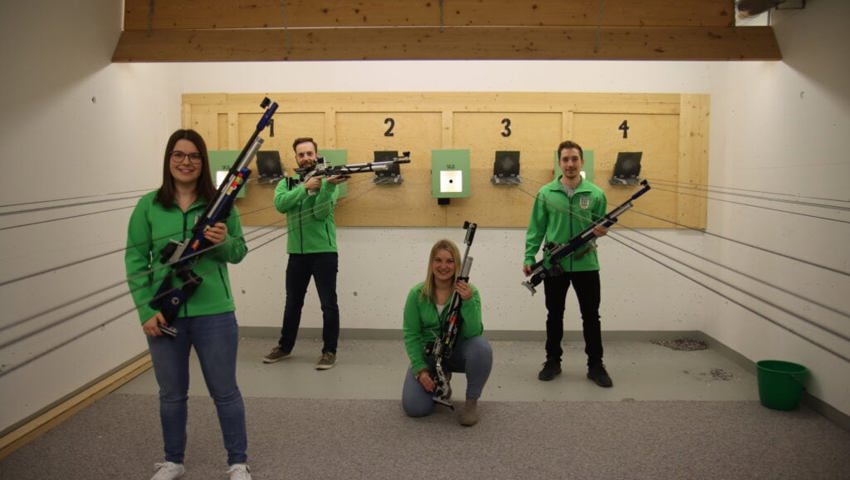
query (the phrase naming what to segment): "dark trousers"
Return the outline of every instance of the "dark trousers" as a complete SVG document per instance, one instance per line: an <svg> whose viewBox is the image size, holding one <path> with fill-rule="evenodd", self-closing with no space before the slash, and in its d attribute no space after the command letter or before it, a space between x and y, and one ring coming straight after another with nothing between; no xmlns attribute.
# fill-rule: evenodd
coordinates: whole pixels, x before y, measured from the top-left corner
<svg viewBox="0 0 850 480"><path fill-rule="evenodd" d="M563 351L561 345L564 330L563 321L567 293L571 284L574 286L578 300L582 319L583 334L585 342L585 352L588 358L588 366L602 364L603 350L601 338L601 326L599 318L600 292L600 280L598 271L586 271L584 272L567 272L562 275L544 278L544 288L547 313L546 329L547 333L546 344L546 352L547 360L554 360L560 362Z"/></svg>
<svg viewBox="0 0 850 480"><path fill-rule="evenodd" d="M284 352L290 352L294 347L300 323L304 301L311 276L316 286L320 301L323 315L323 353L327 352L336 353L339 330L339 310L336 289L336 284L338 268L338 254L334 252L328 253L298 254L289 254L286 272L286 296L281 335L278 343Z"/></svg>

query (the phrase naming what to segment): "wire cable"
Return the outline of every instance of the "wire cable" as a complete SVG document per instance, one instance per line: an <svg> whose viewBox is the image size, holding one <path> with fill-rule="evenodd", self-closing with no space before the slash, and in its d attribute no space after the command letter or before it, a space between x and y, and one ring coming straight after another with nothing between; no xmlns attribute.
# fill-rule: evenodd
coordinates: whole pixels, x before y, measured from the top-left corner
<svg viewBox="0 0 850 480"><path fill-rule="evenodd" d="M654 190L672 193L679 195L684 195L693 196L710 200L728 203L754 208L800 216L808 217L821 220L841 223L850 224L850 220L845 220L798 212L769 207L742 202L735 201L726 199L722 199L706 195L701 195L685 192L681 192L657 187L653 187Z"/></svg>
<svg viewBox="0 0 850 480"><path fill-rule="evenodd" d="M634 213L652 218L703 234L745 246L767 253L828 271L845 276L850 276L850 272L843 271L838 269L790 255L753 244L721 235L705 230L695 228L667 219L636 210L632 210Z"/></svg>
<svg viewBox="0 0 850 480"><path fill-rule="evenodd" d="M784 192L776 192L725 186L706 184L682 183L664 179L650 179L652 182L672 184L673 185L696 189L705 189L707 190L711 188L742 191L745 192L765 194L779 196L785 196L833 202L838 203L850 203L850 200L844 199L846 200L824 197L808 196L788 193Z"/></svg>
<svg viewBox="0 0 850 480"><path fill-rule="evenodd" d="M624 225L620 225L621 227L672 248L700 259L704 261L720 267L770 287L780 291L783 293L813 304L824 309L843 316L850 319L850 313L838 309L809 298L803 296L793 291L749 274L738 269L732 268L717 261L683 248L661 239L647 234L635 228L629 227Z"/></svg>
<svg viewBox="0 0 850 480"><path fill-rule="evenodd" d="M125 296L134 290L129 289L116 295L81 310L65 316L37 330L32 331L0 344L0 350L11 345L20 342L92 311ZM51 351L64 346L94 331L94 329L89 329L31 357L25 361L4 370L0 371L0 378L42 357ZM78 302L93 295L93 293L72 301L17 321L5 326L0 327L0 331L5 330ZM108 319L98 326L102 327L134 311L137 307L136 306ZM225 242L191 254L179 261L184 261L218 247L222 246ZM251 249L251 251L255 251L286 235L288 231L283 233ZM362 196L371 191L375 186L357 195L339 200L338 204L346 203ZM139 273L138 276L145 276L157 269L171 267L170 262ZM301 213L305 216L309 215L318 208L324 208L326 203L334 203L332 199L320 205L314 205L312 209ZM119 282L97 290L94 294L99 294L107 290L123 284L126 280ZM164 297L178 289L174 288L152 298L151 301ZM249 241L251 242L272 232L265 232ZM255 231L268 227L263 226L253 230Z"/></svg>
<svg viewBox="0 0 850 480"><path fill-rule="evenodd" d="M148 189L130 190L129 191L100 194L76 196L49 200L41 200L6 204L0 205L0 208L5 208L9 207L31 205L64 201L103 197L114 195L122 195L131 193L146 192L153 190L153 187Z"/></svg>
<svg viewBox="0 0 850 480"><path fill-rule="evenodd" d="M612 238L616 241L639 254L693 282L748 311L753 314L781 328L835 356L850 364L850 358L816 341L805 336L793 329L770 318L766 315L749 306L742 303L696 279L670 266L623 242L616 238Z"/></svg>
<svg viewBox="0 0 850 480"><path fill-rule="evenodd" d="M0 212L0 216L15 215L43 211L67 208L79 206L107 203L124 200L135 200L141 198L141 195L135 195L133 196L122 197L103 200L97 200L73 203L55 206L31 208L6 212Z"/></svg>
<svg viewBox="0 0 850 480"><path fill-rule="evenodd" d="M0 231L10 230L19 228L32 226L66 220L73 219L105 213L133 208L131 204L130 206L119 207L80 214L68 216L45 220L28 223L9 226L4 227L0 227Z"/></svg>
<svg viewBox="0 0 850 480"><path fill-rule="evenodd" d="M655 185L659 184L674 188L683 188L687 189L721 194L767 201L783 203L808 207L812 207L830 209L842 211L850 211L850 206L842 206L796 200L784 198L775 198L749 194L731 192L719 190L715 188L702 188L689 186L685 184L680 184L669 182L654 180L650 180ZM703 198L710 198L706 196Z"/></svg>

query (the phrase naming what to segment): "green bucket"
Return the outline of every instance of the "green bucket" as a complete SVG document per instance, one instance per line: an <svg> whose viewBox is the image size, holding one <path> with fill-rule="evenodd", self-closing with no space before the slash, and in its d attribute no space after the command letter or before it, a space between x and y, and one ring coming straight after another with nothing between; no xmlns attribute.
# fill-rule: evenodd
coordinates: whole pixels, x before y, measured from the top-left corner
<svg viewBox="0 0 850 480"><path fill-rule="evenodd" d="M757 362L757 373L760 403L766 407L779 410L792 410L798 407L804 388L804 382L808 373L807 367L791 362L775 360L762 360Z"/></svg>

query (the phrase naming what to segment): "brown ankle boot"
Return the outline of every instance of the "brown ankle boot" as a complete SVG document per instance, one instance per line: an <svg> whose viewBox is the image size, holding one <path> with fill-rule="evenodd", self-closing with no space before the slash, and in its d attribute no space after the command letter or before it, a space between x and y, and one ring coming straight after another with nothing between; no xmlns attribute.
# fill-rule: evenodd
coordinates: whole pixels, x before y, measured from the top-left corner
<svg viewBox="0 0 850 480"><path fill-rule="evenodd" d="M459 423L464 426L472 426L476 424L479 420L479 416L477 410L477 399L471 399L467 398L465 404L459 416Z"/></svg>

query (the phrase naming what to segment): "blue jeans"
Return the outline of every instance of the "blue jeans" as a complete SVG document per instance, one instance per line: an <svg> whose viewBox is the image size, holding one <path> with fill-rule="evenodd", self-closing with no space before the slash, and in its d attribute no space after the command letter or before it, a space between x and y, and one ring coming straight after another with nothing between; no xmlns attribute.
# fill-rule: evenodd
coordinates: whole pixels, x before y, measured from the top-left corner
<svg viewBox="0 0 850 480"><path fill-rule="evenodd" d="M492 350L488 341L482 336L477 336L458 341L447 363L448 369L453 372L461 372L466 374L467 380L466 399L479 399L492 369ZM406 414L412 417L419 417L431 414L434 409L433 393L425 390L416 378L409 366L405 375L402 396L402 406Z"/></svg>
<svg viewBox="0 0 850 480"><path fill-rule="evenodd" d="M304 301L310 279L313 276L323 313L323 345L322 352L336 353L339 334L340 319L336 288L338 268L338 254L334 252L327 253L297 254L289 254L286 272L286 297L281 335L278 344L284 352L291 352L295 344L300 323Z"/></svg>
<svg viewBox="0 0 850 480"><path fill-rule="evenodd" d="M187 405L189 382L189 358L191 346L195 348L209 393L215 403L227 453L229 465L246 462L247 437L244 402L236 382L236 360L238 341L238 329L234 312L206 316L178 318L171 323L179 330L176 338L163 337L147 337L156 379L159 385L160 413L166 462L183 463L187 438L186 431L188 409Z"/></svg>

